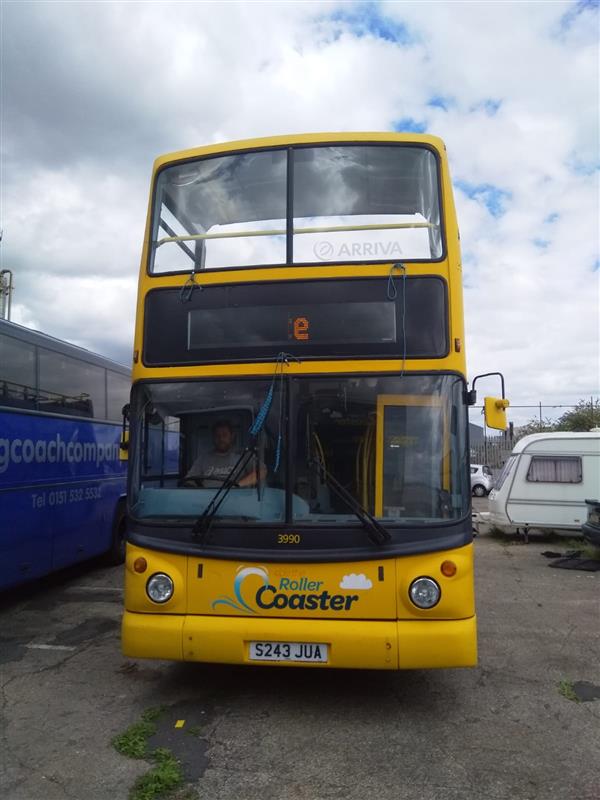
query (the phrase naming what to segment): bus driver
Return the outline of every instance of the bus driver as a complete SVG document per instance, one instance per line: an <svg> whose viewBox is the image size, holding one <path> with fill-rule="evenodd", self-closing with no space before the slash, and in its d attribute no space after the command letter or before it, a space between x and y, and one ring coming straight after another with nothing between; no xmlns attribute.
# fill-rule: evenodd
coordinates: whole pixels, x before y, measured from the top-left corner
<svg viewBox="0 0 600 800"><path fill-rule="evenodd" d="M212 426L212 431L214 448L209 452L200 454L195 460L185 477L184 485L190 487L216 488L222 485L239 459L241 454L234 447L235 435L231 423L227 420L219 420ZM255 462L253 458L245 469L244 473L236 482L239 487L254 487L257 481L257 471ZM258 475L261 481L266 477L266 467L261 463L258 471Z"/></svg>

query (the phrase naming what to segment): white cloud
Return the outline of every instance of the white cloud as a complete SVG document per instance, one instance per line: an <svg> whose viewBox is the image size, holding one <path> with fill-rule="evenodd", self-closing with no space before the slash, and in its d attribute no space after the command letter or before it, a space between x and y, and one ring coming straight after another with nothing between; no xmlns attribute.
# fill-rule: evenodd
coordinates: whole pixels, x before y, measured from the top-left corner
<svg viewBox="0 0 600 800"><path fill-rule="evenodd" d="M340 588L347 590L367 590L371 589L373 585L371 580L367 578L365 574L358 574L352 573L348 575L345 575L340 583Z"/></svg>
<svg viewBox="0 0 600 800"><path fill-rule="evenodd" d="M39 168L25 171L17 180L11 180L5 190L3 223L6 233L6 243L21 270L76 277L95 276L100 280L107 275L137 275L145 220L147 183L111 172L106 172L99 166L77 166L60 169Z"/></svg>
<svg viewBox="0 0 600 800"><path fill-rule="evenodd" d="M568 404L598 392L600 354L598 322L599 268L597 5L576 3L267 3L157 3L15 3L4 6L2 65L5 97L2 125L2 265L15 271L14 310L19 319L113 356L130 358L135 292L151 162L158 153L228 139L310 130L387 130L400 119L421 124L446 139L456 191L464 260L469 375L499 369L505 373L509 396L515 405ZM505 191L504 213L494 216L487 207L494 189L472 193L478 186ZM525 408L510 415L518 423L535 413Z"/></svg>

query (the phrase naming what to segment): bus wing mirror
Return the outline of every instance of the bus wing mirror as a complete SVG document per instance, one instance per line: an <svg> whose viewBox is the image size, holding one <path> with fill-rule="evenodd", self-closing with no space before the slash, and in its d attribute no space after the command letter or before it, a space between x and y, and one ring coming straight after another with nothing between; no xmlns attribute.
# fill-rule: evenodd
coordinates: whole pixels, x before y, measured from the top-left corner
<svg viewBox="0 0 600 800"><path fill-rule="evenodd" d="M124 431L121 435L119 449L119 461L128 461L129 435L129 431Z"/></svg>
<svg viewBox="0 0 600 800"><path fill-rule="evenodd" d="M128 461L129 437L129 428L128 430L130 405L127 404L123 406L122 413L122 427L119 448L119 461Z"/></svg>
<svg viewBox="0 0 600 800"><path fill-rule="evenodd" d="M490 428L504 431L507 427L506 410L509 406L509 402L506 398L484 397L484 413L486 426Z"/></svg>

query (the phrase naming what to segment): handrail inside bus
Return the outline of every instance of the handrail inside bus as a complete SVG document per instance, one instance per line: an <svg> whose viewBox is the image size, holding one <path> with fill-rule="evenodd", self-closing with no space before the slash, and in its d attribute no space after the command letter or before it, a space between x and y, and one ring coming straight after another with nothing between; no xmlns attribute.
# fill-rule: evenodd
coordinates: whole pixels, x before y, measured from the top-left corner
<svg viewBox="0 0 600 800"><path fill-rule="evenodd" d="M292 232L296 235L311 233L323 233L347 231L357 231L380 230L415 228L438 228L437 224L426 222L395 223L337 226L323 226L300 228L294 228ZM261 230L239 231L227 233L216 233L194 234L165 237L157 241L155 245L157 248L164 244L172 242L199 241L219 239L287 235L287 229L273 229L269 230Z"/></svg>

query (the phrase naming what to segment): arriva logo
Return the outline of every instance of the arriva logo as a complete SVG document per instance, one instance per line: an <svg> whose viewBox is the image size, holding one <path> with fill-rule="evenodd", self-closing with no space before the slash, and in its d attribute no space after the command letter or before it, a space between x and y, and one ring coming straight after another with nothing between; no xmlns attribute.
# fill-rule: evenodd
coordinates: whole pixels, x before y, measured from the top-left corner
<svg viewBox="0 0 600 800"><path fill-rule="evenodd" d="M321 590L324 581L312 580L304 576L297 579L280 577L277 587L271 583L267 569L262 567L238 567L234 581L234 597L223 595L212 602L212 609L222 605L231 607L243 613L257 614L258 609L267 610L274 609L340 611L348 611L359 598L359 594L331 594L326 590ZM364 574L357 575L353 573L344 576L339 585L341 589L358 591L371 590L373 583ZM261 584L255 593L250 605L243 595L243 584L250 575L259 577Z"/></svg>
<svg viewBox="0 0 600 800"><path fill-rule="evenodd" d="M395 241L384 241L366 242L356 241L348 243L335 244L329 241L317 241L313 247L314 256L321 261L330 260L365 258L381 259L390 258L399 258L403 257L403 251L399 243Z"/></svg>

